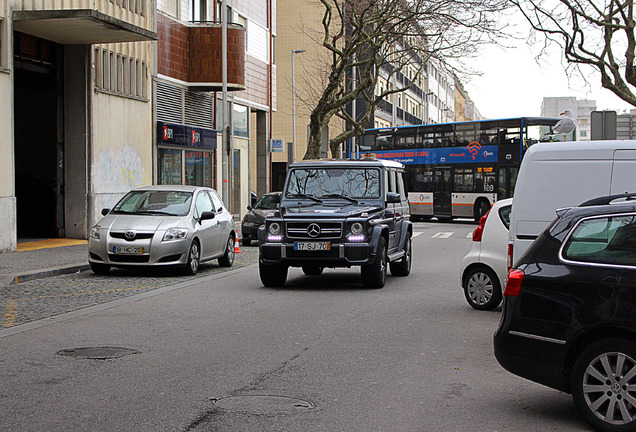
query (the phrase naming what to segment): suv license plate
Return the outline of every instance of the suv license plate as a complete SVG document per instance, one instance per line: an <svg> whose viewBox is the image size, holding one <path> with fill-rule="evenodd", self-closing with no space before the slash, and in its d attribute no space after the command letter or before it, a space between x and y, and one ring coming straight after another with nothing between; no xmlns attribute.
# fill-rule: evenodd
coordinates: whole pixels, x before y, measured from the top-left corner
<svg viewBox="0 0 636 432"><path fill-rule="evenodd" d="M323 250L330 250L330 242L294 242L294 250L306 251Z"/></svg>
<svg viewBox="0 0 636 432"><path fill-rule="evenodd" d="M113 246L113 253L118 254L142 254L144 253L144 249L143 247L123 246Z"/></svg>

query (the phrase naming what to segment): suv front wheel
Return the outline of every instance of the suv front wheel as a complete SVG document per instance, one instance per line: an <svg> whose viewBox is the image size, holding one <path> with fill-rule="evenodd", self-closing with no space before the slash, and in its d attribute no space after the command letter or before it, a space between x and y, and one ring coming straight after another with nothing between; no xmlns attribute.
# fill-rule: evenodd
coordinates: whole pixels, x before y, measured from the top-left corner
<svg viewBox="0 0 636 432"><path fill-rule="evenodd" d="M377 248L376 259L372 264L364 265L361 266L361 277L364 286L368 288L381 288L385 285L387 270L386 242L384 237L380 237Z"/></svg>
<svg viewBox="0 0 636 432"><path fill-rule="evenodd" d="M262 284L266 287L281 287L285 284L287 277L288 271L288 267L280 264L276 265L265 265L259 262L259 273Z"/></svg>

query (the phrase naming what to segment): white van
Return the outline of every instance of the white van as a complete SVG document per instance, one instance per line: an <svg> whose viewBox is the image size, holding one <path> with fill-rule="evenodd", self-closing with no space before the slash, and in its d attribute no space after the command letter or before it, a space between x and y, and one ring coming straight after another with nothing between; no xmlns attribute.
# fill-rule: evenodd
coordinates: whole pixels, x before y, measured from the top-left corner
<svg viewBox="0 0 636 432"><path fill-rule="evenodd" d="M545 228L555 219L557 209L576 206L590 199L602 196L636 191L636 140L624 141L599 141L539 143L531 146L525 154L520 168L514 194L514 198L509 235L509 248L508 253L509 265L515 263L518 259Z"/></svg>

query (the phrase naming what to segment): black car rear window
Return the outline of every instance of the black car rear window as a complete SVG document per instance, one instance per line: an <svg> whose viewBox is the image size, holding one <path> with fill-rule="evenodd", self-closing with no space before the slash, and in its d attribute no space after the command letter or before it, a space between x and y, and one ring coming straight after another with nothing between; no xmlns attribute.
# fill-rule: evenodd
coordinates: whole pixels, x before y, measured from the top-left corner
<svg viewBox="0 0 636 432"><path fill-rule="evenodd" d="M636 266L636 215L622 215L620 216L597 217L582 220L578 223L569 236L563 248L562 256L567 260L590 263Z"/></svg>

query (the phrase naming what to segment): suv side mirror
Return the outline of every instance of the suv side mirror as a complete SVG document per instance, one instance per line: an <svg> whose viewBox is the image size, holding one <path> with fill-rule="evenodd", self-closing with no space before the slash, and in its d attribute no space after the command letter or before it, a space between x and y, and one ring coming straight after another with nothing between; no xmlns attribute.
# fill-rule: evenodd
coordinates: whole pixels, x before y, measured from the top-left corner
<svg viewBox="0 0 636 432"><path fill-rule="evenodd" d="M215 213L211 211L205 211L200 215L200 219L201 221L206 220L210 220L215 218Z"/></svg>
<svg viewBox="0 0 636 432"><path fill-rule="evenodd" d="M103 208L101 211L102 216L106 216L111 210L112 209L107 208Z"/></svg>
<svg viewBox="0 0 636 432"><path fill-rule="evenodd" d="M281 200L281 195L275 194L277 195L272 195L270 202L276 204L280 204Z"/></svg>
<svg viewBox="0 0 636 432"><path fill-rule="evenodd" d="M386 202L390 204L397 204L401 203L401 198L399 194L394 192L388 192L386 198Z"/></svg>

